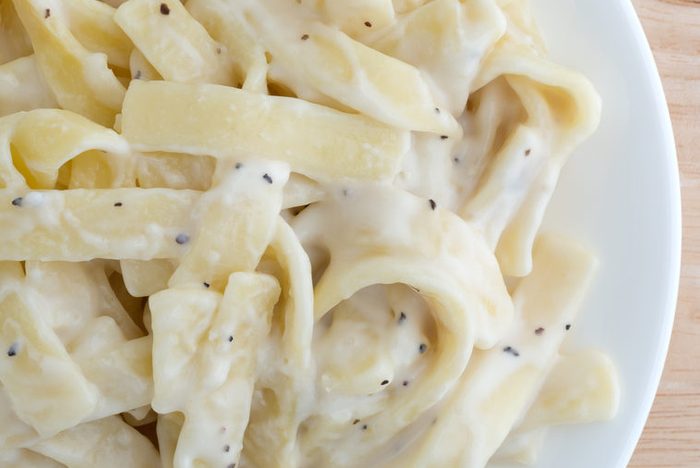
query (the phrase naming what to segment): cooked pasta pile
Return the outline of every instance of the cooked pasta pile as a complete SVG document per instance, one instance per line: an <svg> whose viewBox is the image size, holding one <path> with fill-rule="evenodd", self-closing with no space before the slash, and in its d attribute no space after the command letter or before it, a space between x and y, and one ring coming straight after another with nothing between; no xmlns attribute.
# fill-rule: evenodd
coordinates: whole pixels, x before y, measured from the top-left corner
<svg viewBox="0 0 700 468"><path fill-rule="evenodd" d="M549 425L607 420L616 413L619 395L616 373L608 357L594 350L560 352L595 268L595 258L575 241L537 232L566 156L597 128L600 98L585 78L548 60L525 0L111 0L0 0L0 418L0 464L4 467L481 467L490 462L534 462Z"/></svg>

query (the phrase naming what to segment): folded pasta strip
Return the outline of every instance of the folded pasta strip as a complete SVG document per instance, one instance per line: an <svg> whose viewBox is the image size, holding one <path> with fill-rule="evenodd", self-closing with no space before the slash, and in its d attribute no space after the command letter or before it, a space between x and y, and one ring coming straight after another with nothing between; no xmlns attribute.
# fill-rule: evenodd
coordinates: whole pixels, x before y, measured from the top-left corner
<svg viewBox="0 0 700 468"><path fill-rule="evenodd" d="M44 2L36 0L12 0L17 12L31 39L37 61L42 72L57 101L63 108L77 112L102 125L111 126L120 108L125 89L107 65L107 57L103 54L90 52L77 40L68 27L69 19L66 11L61 8L47 9Z"/></svg>
<svg viewBox="0 0 700 468"><path fill-rule="evenodd" d="M570 152L596 129L600 120L600 99L592 85L585 77L552 62L543 57L537 45L523 39L515 24L528 22L526 18L511 18L507 33L484 59L484 63L472 85L472 90L480 93L471 107L477 108L477 119L486 119L485 126L492 129L500 128L505 135L499 135L492 148L485 148L489 162L479 169L479 183L460 210L461 216L481 226L488 241L494 248L504 274L524 277L532 268L532 248L547 205L553 193L561 170ZM480 105L492 106L491 99L497 99L499 110L478 115ZM488 88L505 85L510 89L510 94L489 93ZM507 112L516 102L520 109L516 112ZM508 9L509 13L517 13L517 9Z"/></svg>

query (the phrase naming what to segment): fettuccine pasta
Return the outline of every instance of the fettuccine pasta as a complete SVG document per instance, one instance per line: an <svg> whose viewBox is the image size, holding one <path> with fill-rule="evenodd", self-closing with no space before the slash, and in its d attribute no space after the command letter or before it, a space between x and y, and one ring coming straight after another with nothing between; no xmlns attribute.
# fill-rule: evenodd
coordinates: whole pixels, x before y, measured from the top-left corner
<svg viewBox="0 0 700 468"><path fill-rule="evenodd" d="M538 231L567 155L595 130L600 116L600 99L586 78L549 60L525 0L187 0L0 0L0 419L0 466L11 467L315 468L320 467L483 467L491 463L534 463L551 425L600 421L615 417L619 398L617 375L610 358L598 350L561 350L598 265L594 256L574 240Z"/></svg>

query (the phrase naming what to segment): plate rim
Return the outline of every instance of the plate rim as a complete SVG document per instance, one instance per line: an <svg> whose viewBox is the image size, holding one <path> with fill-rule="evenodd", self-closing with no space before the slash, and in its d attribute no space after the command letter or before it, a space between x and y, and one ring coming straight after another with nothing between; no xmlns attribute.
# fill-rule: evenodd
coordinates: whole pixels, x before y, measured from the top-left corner
<svg viewBox="0 0 700 468"><path fill-rule="evenodd" d="M671 220L668 230L670 242L667 249L674 254L668 260L671 273L666 279L665 287L661 288L666 294L664 311L660 311L662 325L658 333L660 339L655 353L656 359L650 366L648 387L644 393L641 406L629 428L629 433L626 444L620 452L616 465L622 468L626 467L632 459L647 423L661 383L661 379L667 360L678 304L682 254L682 204L678 155L671 116L660 73L649 41L639 16L631 0L622 0L621 5L625 22L629 25L631 33L641 59L642 65L649 79L649 84L653 92L653 101L657 109L660 123L659 136L662 141L661 146L665 147L664 159L667 170L667 180L671 202L668 207Z"/></svg>

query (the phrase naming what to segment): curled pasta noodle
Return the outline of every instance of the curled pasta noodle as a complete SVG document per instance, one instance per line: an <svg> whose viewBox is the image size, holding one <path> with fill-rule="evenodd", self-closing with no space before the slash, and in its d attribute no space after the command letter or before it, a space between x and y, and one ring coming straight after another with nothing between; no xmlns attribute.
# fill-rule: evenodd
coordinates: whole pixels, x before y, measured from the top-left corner
<svg viewBox="0 0 700 468"><path fill-rule="evenodd" d="M378 448L438 401L454 384L466 366L474 344L480 347L491 347L500 335L512 312L505 288L498 280L500 274L487 249L460 219L433 207L430 203L398 191L365 187L361 190L348 189L346 197L339 193L333 202L327 201L303 213L295 227L302 240L313 246L315 241L329 250L330 262L315 287L315 314L318 321L334 307L358 291L374 284L404 283L420 291L432 308L436 327L435 345L430 352L432 359L429 370L413 383L402 398L389 398L379 414L364 418L365 424L372 429L372 439L358 439L358 432L346 422L349 431L355 434L339 440L324 440L324 434L335 434L324 429L327 424L333 425L326 415L319 415L307 433L314 450L328 451L323 463L345 465L350 461L333 454L334 443L346 449L337 452L348 455L347 447L362 441L363 452L353 451L353 457L360 457ZM322 239L307 238L305 226L314 226L334 212L346 212L346 219ZM399 236L385 236L381 228L390 207L394 207L397 213L390 221ZM351 205L368 206L361 197L371 198L375 206L369 213L351 210ZM416 343L414 350L416 356L425 352L426 343ZM381 379L378 375L370 392L378 392ZM431 217L438 218L435 223L424 223ZM435 231L432 226L441 226L441 231ZM355 226L361 227L359 232L352 231ZM312 441L315 436L323 443Z"/></svg>
<svg viewBox="0 0 700 468"><path fill-rule="evenodd" d="M511 125L511 132L500 147L496 147L476 189L461 210L461 215L482 226L490 243L494 246L502 268L506 274L522 276L528 273L532 267L531 252L536 233L564 162L571 150L594 131L600 119L600 100L592 86L585 78L550 62L540 56L536 49L520 42L509 32L487 57L472 89L480 89L500 77L505 77L506 82L522 105L522 110L517 122ZM512 187L508 190L501 190L504 185ZM496 129L493 121L488 125Z"/></svg>
<svg viewBox="0 0 700 468"><path fill-rule="evenodd" d="M513 425L528 406L544 380L556 357L555 353L564 337L567 327L573 319L596 265L595 259L582 248L566 240L545 237L538 240L535 249L535 267L532 273L520 282L513 294L513 301L520 320L504 335L498 345L484 351L477 351L476 355L440 410L438 419L424 435L422 440L415 444L388 466L399 466L403 463L415 463L417 467L426 462L448 465L483 467L503 441ZM515 361L507 364L496 364L504 360ZM541 328L541 334L532 333ZM461 444L455 443L458 436Z"/></svg>
<svg viewBox="0 0 700 468"><path fill-rule="evenodd" d="M8 189L32 188L37 189L53 189L57 182L60 168L67 162L85 152L96 149L123 156L128 150L128 143L113 131L100 126L81 116L67 111L55 109L39 109L26 113L18 113L0 119L0 168L0 182ZM60 128L60 133L52 130L56 128Z"/></svg>

